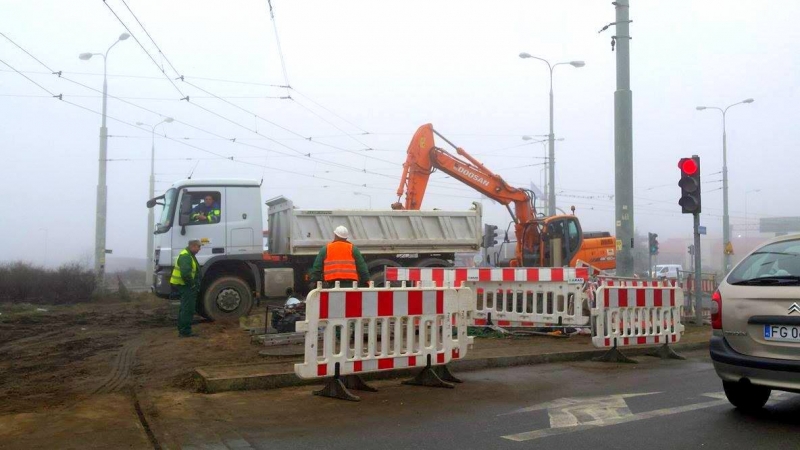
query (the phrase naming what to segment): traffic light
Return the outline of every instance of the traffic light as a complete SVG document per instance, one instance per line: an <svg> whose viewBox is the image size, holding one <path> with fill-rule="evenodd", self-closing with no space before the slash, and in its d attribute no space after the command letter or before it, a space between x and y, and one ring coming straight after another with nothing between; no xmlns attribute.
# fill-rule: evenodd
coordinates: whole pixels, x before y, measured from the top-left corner
<svg viewBox="0 0 800 450"><path fill-rule="evenodd" d="M687 214L699 214L701 211L701 190L700 167L700 159L696 154L690 158L681 158L678 165L681 171L681 177L678 184L681 189L681 197L678 203L682 208L682 213Z"/></svg>
<svg viewBox="0 0 800 450"><path fill-rule="evenodd" d="M657 240L658 235L654 233L648 233L649 241L649 251L650 255L657 255L658 253L659 248L659 244Z"/></svg>
<svg viewBox="0 0 800 450"><path fill-rule="evenodd" d="M695 252L694 250L694 246L693 244L688 246L688 253L692 256L694 256Z"/></svg>
<svg viewBox="0 0 800 450"><path fill-rule="evenodd" d="M483 245L481 245L485 248L490 248L498 243L497 239L498 235L497 229L498 227L493 225L485 224L484 226Z"/></svg>

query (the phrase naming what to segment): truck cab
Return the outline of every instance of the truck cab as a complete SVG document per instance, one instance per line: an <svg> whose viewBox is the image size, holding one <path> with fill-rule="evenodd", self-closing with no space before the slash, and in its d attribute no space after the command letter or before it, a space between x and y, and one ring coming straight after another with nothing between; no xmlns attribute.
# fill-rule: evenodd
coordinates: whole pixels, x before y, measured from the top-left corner
<svg viewBox="0 0 800 450"><path fill-rule="evenodd" d="M214 297L210 303L201 299L197 310L204 315L212 314L218 318L226 315L239 316L253 305L249 286L223 279L233 274L249 273L254 281L260 279L259 268L250 261L261 259L263 244L263 223L260 205L260 189L258 181L244 180L184 180L176 183L162 195L148 201L148 207L162 206L162 210L155 232L155 282L154 291L159 297L168 298L171 294L170 278L173 266L179 254L187 245L190 240L199 240L203 246L196 256L201 267L202 291L207 292L216 282ZM211 208L216 208L217 214L202 214Z"/></svg>

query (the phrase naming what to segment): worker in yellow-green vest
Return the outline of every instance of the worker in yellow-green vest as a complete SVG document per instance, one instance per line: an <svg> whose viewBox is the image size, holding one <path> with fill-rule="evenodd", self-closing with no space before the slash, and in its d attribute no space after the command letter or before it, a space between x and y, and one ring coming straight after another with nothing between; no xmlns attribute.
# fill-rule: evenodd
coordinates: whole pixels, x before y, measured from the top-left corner
<svg viewBox="0 0 800 450"><path fill-rule="evenodd" d="M180 298L180 309L178 317L178 331L180 337L191 337L196 336L191 329L192 321L196 307L196 302L200 287L200 281L199 264L195 256L200 251L201 245L200 240L191 240L186 248L181 251L174 266L170 281L173 291L177 292Z"/></svg>

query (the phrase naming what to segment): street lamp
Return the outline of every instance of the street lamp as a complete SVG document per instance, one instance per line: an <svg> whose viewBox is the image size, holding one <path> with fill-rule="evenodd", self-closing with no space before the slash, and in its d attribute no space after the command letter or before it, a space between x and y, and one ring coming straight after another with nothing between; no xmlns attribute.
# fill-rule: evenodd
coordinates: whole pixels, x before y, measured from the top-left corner
<svg viewBox="0 0 800 450"><path fill-rule="evenodd" d="M710 109L718 110L722 113L723 123L723 213L723 242L724 264L724 270L726 274L730 270L731 260L730 255L726 250L730 245L730 227L728 207L728 187L727 164L727 148L726 125L726 112L732 107L737 105L753 103L755 99L749 98L730 105L724 108L707 106L699 106L695 108L699 111Z"/></svg>
<svg viewBox="0 0 800 450"><path fill-rule="evenodd" d="M79 59L88 60L95 56L102 56L104 61L104 71L101 125L100 129L99 160L96 212L95 255L95 271L97 279L97 285L99 290L103 289L105 267L106 235L107 188L106 183L107 148L107 130L106 126L107 110L107 60L109 52L116 44L129 38L129 33L122 33L114 43L109 47L105 53L80 53Z"/></svg>
<svg viewBox="0 0 800 450"><path fill-rule="evenodd" d="M369 209L372 209L372 200L370 195L359 192L354 192L353 194L357 196L363 196L368 198Z"/></svg>
<svg viewBox="0 0 800 450"><path fill-rule="evenodd" d="M146 276L145 281L147 286L153 285L154 267L154 208L148 208L147 243ZM174 119L170 117L166 118L152 126L140 122L136 122L136 126L147 126L151 127L151 137L152 135L149 187L149 194L148 199L155 198L154 191L155 180L154 175L154 151L155 153L154 141L155 131L156 127L164 123L172 123Z"/></svg>
<svg viewBox="0 0 800 450"><path fill-rule="evenodd" d="M745 243L746 243L748 236L748 230L749 226L748 217L748 195L752 193L756 193L761 191L761 189L754 189L745 192Z"/></svg>
<svg viewBox="0 0 800 450"><path fill-rule="evenodd" d="M548 215L555 215L556 210L554 180L555 174L554 163L554 129L553 106L554 102L553 95L553 70L560 65L570 65L576 68L585 67L585 61L578 61L562 62L551 65L549 61L539 57L534 56L524 52L519 54L519 57L525 59L534 59L547 63L550 74L549 111L550 124L549 131L549 178L550 188L548 194Z"/></svg>

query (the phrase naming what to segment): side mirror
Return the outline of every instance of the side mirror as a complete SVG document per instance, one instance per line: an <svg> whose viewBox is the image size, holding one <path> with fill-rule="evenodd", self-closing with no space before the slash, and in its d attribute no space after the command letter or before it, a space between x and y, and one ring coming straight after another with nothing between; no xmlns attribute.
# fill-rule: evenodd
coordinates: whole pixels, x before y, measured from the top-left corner
<svg viewBox="0 0 800 450"><path fill-rule="evenodd" d="M147 208L152 208L157 205L156 200L157 199L149 199L146 204Z"/></svg>
<svg viewBox="0 0 800 450"><path fill-rule="evenodd" d="M182 226L189 224L190 220L190 216L189 214L185 214L181 213L179 217L179 225Z"/></svg>

